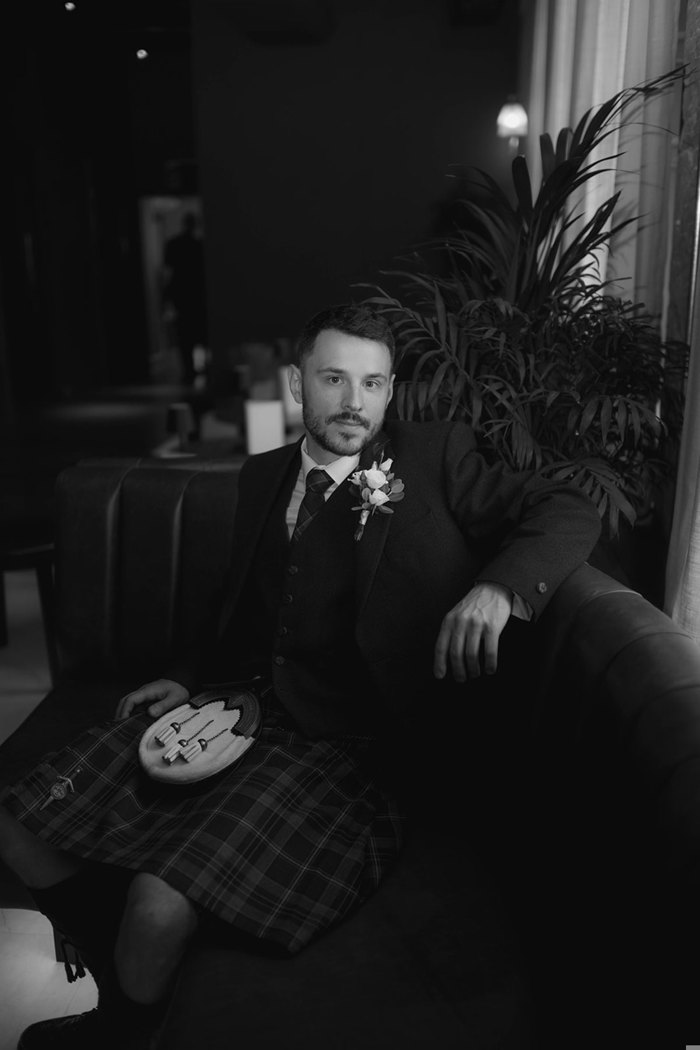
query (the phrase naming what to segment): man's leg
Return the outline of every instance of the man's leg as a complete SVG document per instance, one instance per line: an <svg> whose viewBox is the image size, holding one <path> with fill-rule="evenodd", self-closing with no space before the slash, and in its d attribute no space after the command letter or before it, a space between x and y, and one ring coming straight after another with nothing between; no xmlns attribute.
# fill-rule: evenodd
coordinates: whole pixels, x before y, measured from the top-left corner
<svg viewBox="0 0 700 1050"><path fill-rule="evenodd" d="M115 946L113 962L107 966L98 984L99 994L96 1020L90 1017L83 1022L90 1050L95 1050L91 1041L94 1023L98 1025L97 1032L116 1038L118 1045L128 1047L144 1047L162 1021L175 975L187 946L198 925L196 910L185 897L156 876L139 872L131 881ZM74 1032L70 1032L70 1039L60 1043L28 1043L29 1050L43 1050L44 1045L76 1050ZM34 1029L40 1033L40 1023Z"/></svg>
<svg viewBox="0 0 700 1050"><path fill-rule="evenodd" d="M115 948L115 965L120 984L127 995L140 1002L155 1002L164 995L190 938L198 927L197 912L185 896L154 875L139 872L131 880ZM44 843L0 806L0 857L31 891L52 890L82 871L83 865L69 854Z"/></svg>
<svg viewBox="0 0 700 1050"><path fill-rule="evenodd" d="M82 962L90 970L96 982L107 962L111 959L124 904L127 873L82 861L66 852L51 846L29 831L0 806L0 857L29 890L38 908L49 920L57 931L77 952Z"/></svg>
<svg viewBox="0 0 700 1050"><path fill-rule="evenodd" d="M120 988L128 998L137 1003L149 1005L159 1003L165 998L188 944L198 925L197 913L186 897L156 876L146 873L138 873L131 882L114 953L115 971Z"/></svg>
<svg viewBox="0 0 700 1050"><path fill-rule="evenodd" d="M0 857L29 889L42 889L53 886L77 873L81 867L81 863L66 853L49 845L28 830L0 805Z"/></svg>
<svg viewBox="0 0 700 1050"><path fill-rule="evenodd" d="M198 926L197 911L184 896L157 877L146 873L136 874L131 880L124 905L121 900L101 900L84 884L93 874L89 865L84 867L72 857L43 843L0 807L0 856L28 887L41 907L48 900L52 906L45 909L50 919L54 910L69 912L78 926L99 927L99 916L113 913L115 903L122 915L117 935L104 943L99 966L93 970L99 989L98 1009L89 1013L39 1022L24 1031L19 1045L23 1050L69 1047L73 1050L95 1046L105 1033L120 1046L145 1047L150 1032L157 1027L163 1014L169 989L188 943ZM70 935L73 923L65 922L65 932ZM115 951L111 960L111 943ZM87 909L85 920L80 914Z"/></svg>

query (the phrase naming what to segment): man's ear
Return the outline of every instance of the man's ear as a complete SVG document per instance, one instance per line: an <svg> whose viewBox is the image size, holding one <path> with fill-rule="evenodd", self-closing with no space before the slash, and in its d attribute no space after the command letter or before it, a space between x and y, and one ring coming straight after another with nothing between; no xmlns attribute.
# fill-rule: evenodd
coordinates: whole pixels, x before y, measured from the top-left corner
<svg viewBox="0 0 700 1050"><path fill-rule="evenodd" d="M301 372L298 366L291 364L288 371L288 377L289 387L293 398L296 403L302 404L302 381Z"/></svg>

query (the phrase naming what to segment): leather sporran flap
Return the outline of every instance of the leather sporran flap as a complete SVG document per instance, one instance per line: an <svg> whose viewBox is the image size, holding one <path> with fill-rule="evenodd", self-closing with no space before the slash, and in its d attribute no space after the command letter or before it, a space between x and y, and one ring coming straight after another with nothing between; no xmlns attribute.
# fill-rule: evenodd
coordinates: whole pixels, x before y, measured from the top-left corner
<svg viewBox="0 0 700 1050"><path fill-rule="evenodd" d="M142 736L139 746L139 761L145 772L154 780L172 783L189 783L207 778L239 760L253 745L262 720L262 712L259 700L251 689L219 688L213 687L199 693L186 703L168 712L152 724Z"/></svg>

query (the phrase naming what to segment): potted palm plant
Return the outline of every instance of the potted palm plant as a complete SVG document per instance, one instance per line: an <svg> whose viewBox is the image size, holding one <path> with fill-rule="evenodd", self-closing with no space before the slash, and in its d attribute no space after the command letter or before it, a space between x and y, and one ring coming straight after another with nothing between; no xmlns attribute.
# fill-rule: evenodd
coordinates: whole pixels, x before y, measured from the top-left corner
<svg viewBox="0 0 700 1050"><path fill-rule="evenodd" d="M545 476L569 479L583 488L596 503L608 537L617 538L622 524L632 525L652 507L659 488L671 477L682 412L682 383L687 353L685 345L662 340L657 322L640 305L614 296L598 275L598 254L632 219L615 220L619 192L603 202L589 221L582 223L577 214L577 191L604 171L606 160L592 156L624 118L631 104L664 90L684 74L680 68L642 85L622 91L599 107L589 110L574 129L564 128L554 142L546 133L540 137L543 177L538 192L534 192L526 160L520 155L512 163L513 201L485 171L464 173L455 221L449 231L412 254L400 269L384 271L382 284L372 284L366 300L388 315L396 334L399 356L395 410L404 419L463 419L472 426L486 456L499 457L515 470L533 469Z"/></svg>

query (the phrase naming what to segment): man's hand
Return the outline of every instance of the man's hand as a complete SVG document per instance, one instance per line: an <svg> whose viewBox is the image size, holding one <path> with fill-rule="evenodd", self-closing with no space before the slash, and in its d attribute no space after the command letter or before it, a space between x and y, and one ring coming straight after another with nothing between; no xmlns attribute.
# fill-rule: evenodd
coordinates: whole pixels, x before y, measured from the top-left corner
<svg viewBox="0 0 700 1050"><path fill-rule="evenodd" d="M189 691L182 685L174 681L165 679L160 679L153 682L148 683L123 697L119 702L116 713L117 719L124 719L130 716L138 704L150 703L148 713L156 719L168 711L188 701L190 696Z"/></svg>
<svg viewBox="0 0 700 1050"><path fill-rule="evenodd" d="M483 582L475 585L470 592L444 617L435 648L434 675L439 679L444 678L449 664L456 682L464 682L468 673L470 677L480 677L480 652L483 645L484 671L491 675L497 670L499 638L511 614L513 602L512 592L502 585Z"/></svg>

